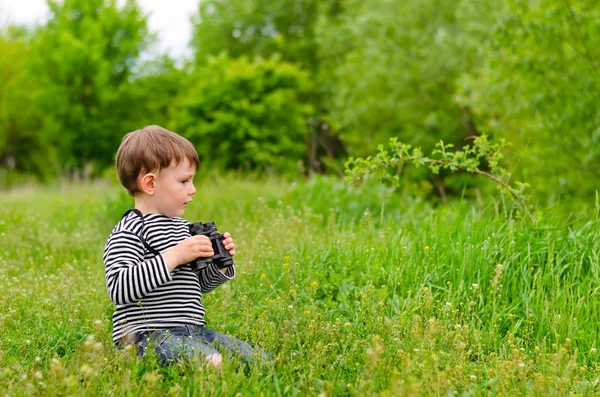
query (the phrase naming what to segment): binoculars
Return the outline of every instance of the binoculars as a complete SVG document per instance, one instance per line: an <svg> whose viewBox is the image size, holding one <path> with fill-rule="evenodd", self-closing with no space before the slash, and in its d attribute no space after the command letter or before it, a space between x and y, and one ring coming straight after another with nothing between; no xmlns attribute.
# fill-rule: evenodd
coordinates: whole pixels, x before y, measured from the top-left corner
<svg viewBox="0 0 600 397"><path fill-rule="evenodd" d="M201 235L207 236L210 240L215 254L211 257L207 258L200 257L189 263L194 272L198 273L203 269L207 267L210 262L214 263L220 269L232 266L234 264L231 255L225 248L223 244L224 237L217 229L216 224L213 222L201 223L203 222L197 222L190 225L190 236Z"/></svg>

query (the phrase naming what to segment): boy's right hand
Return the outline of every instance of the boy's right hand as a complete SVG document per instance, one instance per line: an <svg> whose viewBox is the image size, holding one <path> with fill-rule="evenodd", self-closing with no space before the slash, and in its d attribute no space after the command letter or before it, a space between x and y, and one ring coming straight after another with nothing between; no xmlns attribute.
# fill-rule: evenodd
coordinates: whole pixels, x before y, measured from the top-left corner
<svg viewBox="0 0 600 397"><path fill-rule="evenodd" d="M210 239L206 236L200 235L189 237L183 240L175 246L162 254L165 261L170 271L174 270L177 266L188 263L200 257L210 257L214 255L214 253Z"/></svg>

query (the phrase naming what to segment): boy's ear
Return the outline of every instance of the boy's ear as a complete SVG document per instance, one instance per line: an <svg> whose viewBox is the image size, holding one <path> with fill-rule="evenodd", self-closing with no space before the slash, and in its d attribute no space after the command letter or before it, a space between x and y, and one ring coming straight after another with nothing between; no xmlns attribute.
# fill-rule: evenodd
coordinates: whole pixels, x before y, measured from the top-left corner
<svg viewBox="0 0 600 397"><path fill-rule="evenodd" d="M146 173L140 177L140 188L142 192L150 196L154 194L156 175L153 173Z"/></svg>

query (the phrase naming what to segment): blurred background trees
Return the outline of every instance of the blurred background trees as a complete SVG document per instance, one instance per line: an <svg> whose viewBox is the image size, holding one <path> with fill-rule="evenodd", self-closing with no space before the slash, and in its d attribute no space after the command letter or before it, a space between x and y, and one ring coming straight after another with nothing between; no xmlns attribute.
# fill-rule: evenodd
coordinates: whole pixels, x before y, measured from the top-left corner
<svg viewBox="0 0 600 397"><path fill-rule="evenodd" d="M494 0L490 1L376 0L367 2L355 0L207 0L200 2L193 23L192 58L183 63L164 55L150 60L141 56L154 38L148 31L147 18L134 0L119 5L109 0L66 0L49 2L52 15L48 22L31 30L7 25L0 32L0 167L49 179L74 173L99 174L111 166L122 135L147 124L161 124L189 138L197 147L205 165L210 167L298 174L317 172L340 174L347 156L367 156L392 137L430 151L440 139L459 147L481 133L513 143L506 153L507 167L517 179L530 182L534 196L547 203L563 197L588 199L598 187L600 163L600 114L598 106L600 3L589 0ZM486 185L468 175L431 175L421 170L407 168L400 170L410 185L430 186L431 195L467 194Z"/></svg>

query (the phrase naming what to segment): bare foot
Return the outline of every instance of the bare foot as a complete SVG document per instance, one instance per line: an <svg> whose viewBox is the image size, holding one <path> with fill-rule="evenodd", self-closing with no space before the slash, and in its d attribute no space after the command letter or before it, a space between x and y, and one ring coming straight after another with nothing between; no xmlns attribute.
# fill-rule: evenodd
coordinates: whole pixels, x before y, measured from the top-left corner
<svg viewBox="0 0 600 397"><path fill-rule="evenodd" d="M222 355L218 353L214 353L207 357L206 360L209 364L213 365L215 368L220 369L222 360Z"/></svg>

